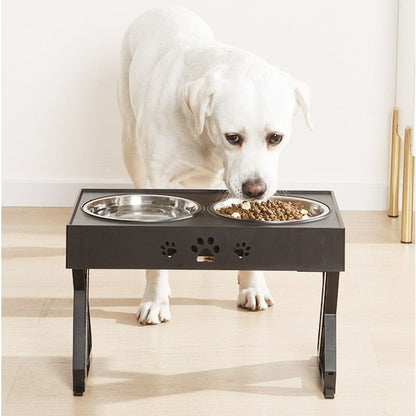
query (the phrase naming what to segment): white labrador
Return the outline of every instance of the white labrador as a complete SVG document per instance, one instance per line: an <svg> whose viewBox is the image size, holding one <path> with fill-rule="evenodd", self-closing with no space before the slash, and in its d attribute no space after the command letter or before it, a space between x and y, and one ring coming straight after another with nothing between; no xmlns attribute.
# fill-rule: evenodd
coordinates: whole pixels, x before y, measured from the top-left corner
<svg viewBox="0 0 416 416"><path fill-rule="evenodd" d="M309 114L310 91L308 87L259 58L240 49L217 42L207 24L189 10L173 7L148 11L133 22L123 40L121 55L121 71L119 83L119 104L123 125L122 141L124 161L135 187L170 188L197 187L220 188L225 185L233 196L245 198L267 198L274 194L278 185L278 158L290 137L292 119L298 105L302 108L308 124L312 129ZM168 274L166 270L148 270L146 276L146 288L136 316L140 323L154 324L170 320ZM240 271L238 276L239 284L238 305L251 310L263 310L274 303L261 271Z"/></svg>

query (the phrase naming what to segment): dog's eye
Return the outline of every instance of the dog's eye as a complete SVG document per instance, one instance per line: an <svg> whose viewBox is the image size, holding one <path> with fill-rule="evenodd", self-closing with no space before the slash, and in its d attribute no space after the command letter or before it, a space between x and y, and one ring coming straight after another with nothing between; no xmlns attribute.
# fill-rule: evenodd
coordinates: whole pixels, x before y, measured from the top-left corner
<svg viewBox="0 0 416 416"><path fill-rule="evenodd" d="M233 145L237 145L241 144L243 140L242 139L240 135L236 134L225 134L227 141Z"/></svg>
<svg viewBox="0 0 416 416"><path fill-rule="evenodd" d="M268 144L272 146L278 145L283 139L283 135L276 133L272 133L268 135L267 140Z"/></svg>

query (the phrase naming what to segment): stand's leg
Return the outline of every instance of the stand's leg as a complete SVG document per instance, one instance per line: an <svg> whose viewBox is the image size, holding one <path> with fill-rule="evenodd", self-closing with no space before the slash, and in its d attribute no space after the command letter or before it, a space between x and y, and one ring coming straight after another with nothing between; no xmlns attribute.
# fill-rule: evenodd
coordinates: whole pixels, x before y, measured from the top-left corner
<svg viewBox="0 0 416 416"><path fill-rule="evenodd" d="M323 391L325 398L334 398L336 379L336 315L338 292L339 272L323 272L323 279L321 305L320 320L318 338L318 354L319 368L323 385Z"/></svg>
<svg viewBox="0 0 416 416"><path fill-rule="evenodd" d="M85 380L88 374L90 365L90 354L92 346L92 341L90 319L89 302L88 283L89 273L88 269L72 269L73 277L74 294L73 311L73 392L75 396L81 396L85 390Z"/></svg>

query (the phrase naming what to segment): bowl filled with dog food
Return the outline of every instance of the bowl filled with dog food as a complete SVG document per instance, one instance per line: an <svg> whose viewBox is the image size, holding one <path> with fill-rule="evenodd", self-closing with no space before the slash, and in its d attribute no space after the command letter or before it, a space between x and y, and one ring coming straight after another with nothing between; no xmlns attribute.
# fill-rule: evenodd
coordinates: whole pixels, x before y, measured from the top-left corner
<svg viewBox="0 0 416 416"><path fill-rule="evenodd" d="M210 207L210 211L216 215L230 219L240 221L247 221L278 224L286 224L301 223L319 220L327 216L330 212L330 208L322 202L310 199L291 196L273 196L267 200L243 200L235 198L231 198L214 203Z"/></svg>

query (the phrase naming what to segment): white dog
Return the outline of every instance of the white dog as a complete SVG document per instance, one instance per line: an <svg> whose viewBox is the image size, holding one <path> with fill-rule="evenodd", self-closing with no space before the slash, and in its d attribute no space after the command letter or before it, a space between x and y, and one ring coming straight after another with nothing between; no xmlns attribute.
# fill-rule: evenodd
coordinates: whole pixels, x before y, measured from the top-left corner
<svg viewBox="0 0 416 416"><path fill-rule="evenodd" d="M259 58L240 49L217 42L207 24L192 12L181 8L167 8L148 11L132 23L123 40L121 55L121 71L119 83L119 104L123 125L122 141L124 161L135 187L170 188L196 187L221 188L225 185L233 196L244 198L267 198L274 194L278 185L278 161L280 153L290 138L292 118L298 105L302 108L308 124L312 129L309 114L310 91L308 87ZM136 316L140 323L154 324L170 320L168 274L166 270L148 270L146 276L146 288ZM266 309L274 303L261 272L240 271L238 276L239 284L238 305L251 310Z"/></svg>

